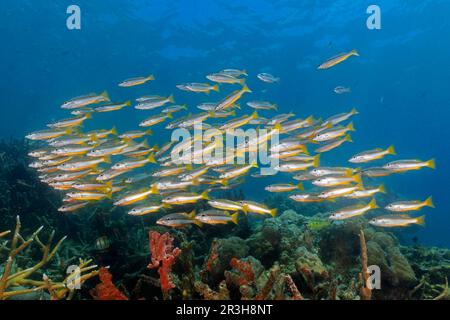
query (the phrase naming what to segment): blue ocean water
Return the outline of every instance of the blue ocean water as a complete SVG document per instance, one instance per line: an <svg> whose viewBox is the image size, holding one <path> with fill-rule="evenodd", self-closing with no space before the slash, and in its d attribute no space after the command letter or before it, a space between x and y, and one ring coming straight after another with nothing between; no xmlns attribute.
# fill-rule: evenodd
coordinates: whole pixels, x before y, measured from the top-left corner
<svg viewBox="0 0 450 320"><path fill-rule="evenodd" d="M388 190L407 199L423 199L432 194L437 209L424 209L428 222L425 228L414 228L410 233L418 236L422 243L450 247L449 187L450 170L447 164L450 159L449 146L450 63L449 23L450 1L426 0L329 1L271 1L267 0L225 1L142 1L89 1L83 0L57 1L7 0L2 3L0 31L3 45L0 51L0 90L2 98L0 137L20 137L66 115L59 107L62 102L74 96L106 90L118 101L146 94L174 94L177 102L189 104L193 110L197 102L218 100L223 94L212 93L207 97L178 92L174 85L185 82L203 82L206 74L226 68L246 69L250 75L248 83L255 96L277 102L280 112L292 111L298 115L323 117L357 108L360 113L353 119L357 130L352 136L354 141L324 156L324 162L337 165L344 163L355 152L394 144L400 158L436 158L437 170L426 169L386 179ZM132 129L142 118L142 114L126 110L102 116L94 125L108 127L117 122L119 130ZM333 55L356 48L361 55L325 72L316 70L317 65ZM116 85L125 78L153 73L158 81L126 91ZM81 30L67 30L67 7L73 3L81 8ZM375 3L381 8L381 30L368 30L366 8ZM281 78L280 84L269 86L255 79L258 72L270 72ZM251 197L261 197L259 182L250 179L245 190ZM352 94L336 95L332 89L339 85L352 87ZM156 136L168 135L162 132Z"/></svg>

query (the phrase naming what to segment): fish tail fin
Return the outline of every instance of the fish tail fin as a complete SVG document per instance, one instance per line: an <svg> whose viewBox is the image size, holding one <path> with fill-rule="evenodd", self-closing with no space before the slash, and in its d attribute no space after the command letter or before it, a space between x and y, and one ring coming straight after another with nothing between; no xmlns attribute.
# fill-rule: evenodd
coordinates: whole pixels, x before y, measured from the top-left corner
<svg viewBox="0 0 450 320"><path fill-rule="evenodd" d="M112 193L112 188L106 193L106 197L109 199L112 199L113 191Z"/></svg>
<svg viewBox="0 0 450 320"><path fill-rule="evenodd" d="M173 117L171 112L170 112L166 114L166 117L170 119L174 118Z"/></svg>
<svg viewBox="0 0 450 320"><path fill-rule="evenodd" d="M148 135L153 135L153 131L150 129L149 129L145 131L145 134Z"/></svg>
<svg viewBox="0 0 450 320"><path fill-rule="evenodd" d="M168 98L168 101L172 103L174 103L174 98L172 93Z"/></svg>
<svg viewBox="0 0 450 320"><path fill-rule="evenodd" d="M281 132L283 131L282 125L280 123L276 123L274 127L274 129L275 129Z"/></svg>
<svg viewBox="0 0 450 320"><path fill-rule="evenodd" d="M207 200L209 200L208 192L210 191L206 190L201 193L201 198Z"/></svg>
<svg viewBox="0 0 450 320"><path fill-rule="evenodd" d="M155 144L152 148L154 152L155 150L155 152L159 150L159 148L157 144Z"/></svg>
<svg viewBox="0 0 450 320"><path fill-rule="evenodd" d="M248 205L246 204L245 203L242 207L242 211L246 214L248 214Z"/></svg>
<svg viewBox="0 0 450 320"><path fill-rule="evenodd" d="M237 225L238 223L238 212L237 212L233 214L231 214L231 221L235 224Z"/></svg>
<svg viewBox="0 0 450 320"><path fill-rule="evenodd" d="M226 179L221 179L220 182L220 184L224 185L222 186L227 186L228 184L228 180Z"/></svg>
<svg viewBox="0 0 450 320"><path fill-rule="evenodd" d="M357 50L355 49L354 49L350 52L352 55L359 56L360 56Z"/></svg>
<svg viewBox="0 0 450 320"><path fill-rule="evenodd" d="M159 194L159 191L156 185L157 184L152 184L151 187L151 193L154 194Z"/></svg>
<svg viewBox="0 0 450 320"><path fill-rule="evenodd" d="M85 116L86 119L91 119L92 117L92 113L86 113Z"/></svg>
<svg viewBox="0 0 450 320"><path fill-rule="evenodd" d="M113 187L113 181L109 181L105 183L105 187L107 187L109 189Z"/></svg>
<svg viewBox="0 0 450 320"><path fill-rule="evenodd" d="M421 216L417 218L416 219L416 224L423 226L425 225L425 215Z"/></svg>
<svg viewBox="0 0 450 320"><path fill-rule="evenodd" d="M188 108L187 104L183 104L181 107L182 109L187 110Z"/></svg>
<svg viewBox="0 0 450 320"><path fill-rule="evenodd" d="M277 209L275 208L270 210L270 214L274 219L277 215Z"/></svg>
<svg viewBox="0 0 450 320"><path fill-rule="evenodd" d="M153 75L151 74L145 79L150 80L154 80L155 79Z"/></svg>
<svg viewBox="0 0 450 320"><path fill-rule="evenodd" d="M304 189L305 191L303 183L301 182L300 181L297 185L297 187L298 189L303 191Z"/></svg>
<svg viewBox="0 0 450 320"><path fill-rule="evenodd" d="M239 84L243 85L241 86L245 85L245 78L241 78L243 79L239 79Z"/></svg>
<svg viewBox="0 0 450 320"><path fill-rule="evenodd" d="M251 165L251 167L256 168L258 168L259 167L257 162L253 162Z"/></svg>
<svg viewBox="0 0 450 320"><path fill-rule="evenodd" d="M111 134L113 135L117 135L117 130L115 126L114 125L111 129Z"/></svg>
<svg viewBox="0 0 450 320"><path fill-rule="evenodd" d="M433 169L437 168L436 167L435 163L435 159L431 159L427 161L427 166Z"/></svg>
<svg viewBox="0 0 450 320"><path fill-rule="evenodd" d="M201 221L194 219L194 222L193 223L199 227L203 227L203 223Z"/></svg>
<svg viewBox="0 0 450 320"><path fill-rule="evenodd" d="M432 207L430 208L434 208L433 199L432 201L432 196L428 197L424 202L424 205L427 206Z"/></svg>
<svg viewBox="0 0 450 320"><path fill-rule="evenodd" d="M273 109L277 111L278 111L278 106L275 102L272 106Z"/></svg>
<svg viewBox="0 0 450 320"><path fill-rule="evenodd" d="M386 193L386 190L384 184L381 184L378 188L379 192L384 193Z"/></svg>
<svg viewBox="0 0 450 320"><path fill-rule="evenodd" d="M200 185L200 181L196 178L192 179L192 183L195 187L196 186Z"/></svg>
<svg viewBox="0 0 450 320"><path fill-rule="evenodd" d="M131 106L132 102L131 104L131 100L127 100L124 104L126 105L124 106Z"/></svg>
<svg viewBox="0 0 450 320"><path fill-rule="evenodd" d="M144 148L148 148L149 147L147 137L146 140L145 138L141 144Z"/></svg>
<svg viewBox="0 0 450 320"><path fill-rule="evenodd" d="M314 167L318 167L320 163L320 154L316 154L318 155L314 156L313 165Z"/></svg>
<svg viewBox="0 0 450 320"><path fill-rule="evenodd" d="M353 108L350 113L353 115L359 114L359 113L356 108Z"/></svg>
<svg viewBox="0 0 450 320"><path fill-rule="evenodd" d="M389 146L387 149L387 153L391 155L396 155L396 152L393 145Z"/></svg>
<svg viewBox="0 0 450 320"><path fill-rule="evenodd" d="M103 91L100 95L106 100L109 101L110 99L107 91Z"/></svg>
<svg viewBox="0 0 450 320"><path fill-rule="evenodd" d="M193 169L192 164L186 164L185 168L187 168L185 169L189 171Z"/></svg>
<svg viewBox="0 0 450 320"><path fill-rule="evenodd" d="M250 92L252 92L246 84L244 83L242 90L244 92L252 93Z"/></svg>
<svg viewBox="0 0 450 320"><path fill-rule="evenodd" d="M258 119L258 117L259 117L257 112L255 111L254 111L251 116L252 119Z"/></svg>
<svg viewBox="0 0 450 320"><path fill-rule="evenodd" d="M365 190L364 186L362 182L362 180L356 184L357 189L360 190Z"/></svg>
<svg viewBox="0 0 450 320"><path fill-rule="evenodd" d="M193 210L189 213L188 212L188 217L192 219L194 219L196 215L196 210L195 209Z"/></svg>
<svg viewBox="0 0 450 320"><path fill-rule="evenodd" d="M352 140L350 135L348 134L347 134L344 139L344 140L349 142L353 142L353 140Z"/></svg>
<svg viewBox="0 0 450 320"><path fill-rule="evenodd" d="M231 116L235 116L236 115L236 111L234 110L233 109L230 113Z"/></svg>
<svg viewBox="0 0 450 320"><path fill-rule="evenodd" d="M352 176L353 174L353 169L349 168L347 170L346 168L344 175L348 177Z"/></svg>
<svg viewBox="0 0 450 320"><path fill-rule="evenodd" d="M359 174L355 174L353 177L354 181L358 184L361 184L362 182L362 180L361 173L357 173Z"/></svg>
<svg viewBox="0 0 450 320"><path fill-rule="evenodd" d="M111 162L111 158L109 156L105 156L104 158L103 156L103 162L104 162L108 164L112 163Z"/></svg>
<svg viewBox="0 0 450 320"><path fill-rule="evenodd" d="M375 198L371 198L373 199L369 202L368 207L369 205L370 209L374 209L378 208L378 206L376 202Z"/></svg>
<svg viewBox="0 0 450 320"><path fill-rule="evenodd" d="M212 89L213 90L217 92L219 92L220 91L219 86L218 84L217 84L213 86Z"/></svg>
<svg viewBox="0 0 450 320"><path fill-rule="evenodd" d="M311 115L305 119L305 121L306 123L311 124L314 122L314 118L313 115Z"/></svg>
<svg viewBox="0 0 450 320"><path fill-rule="evenodd" d="M348 130L351 131L356 131L354 127L353 122L350 122L347 127Z"/></svg>
<svg viewBox="0 0 450 320"><path fill-rule="evenodd" d="M157 163L155 159L153 154L151 155L149 155L147 159L149 163Z"/></svg>
<svg viewBox="0 0 450 320"><path fill-rule="evenodd" d="M303 153L307 154L305 155L310 155L309 151L308 150L306 145L303 145L301 149L302 149Z"/></svg>
<svg viewBox="0 0 450 320"><path fill-rule="evenodd" d="M236 108L240 110L241 110L240 104L236 103L234 105L235 109Z"/></svg>

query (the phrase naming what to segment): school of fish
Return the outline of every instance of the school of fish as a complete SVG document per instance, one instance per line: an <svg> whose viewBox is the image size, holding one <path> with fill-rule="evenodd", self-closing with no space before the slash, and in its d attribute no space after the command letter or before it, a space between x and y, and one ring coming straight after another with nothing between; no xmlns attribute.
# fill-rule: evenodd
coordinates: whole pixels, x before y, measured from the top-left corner
<svg viewBox="0 0 450 320"><path fill-rule="evenodd" d="M216 190L232 189L244 183L247 177L262 179L266 176L256 172L259 163L255 162L237 164L236 160L256 151L262 144L268 144L269 158L278 160L275 170L285 182L266 186L265 191L273 193L284 193L293 201L304 203L356 199L358 204L346 206L329 213L329 221L344 220L362 216L378 207L375 199L376 193L386 193L385 185L367 186L367 178L377 178L424 168L435 168L434 159L427 160L409 159L391 161L382 165L363 167L361 166L396 154L393 146L365 150L350 157L347 164L342 167L320 166L322 155L352 140L350 134L355 129L350 119L359 113L356 109L334 115L324 120L311 115L300 119L293 113L278 113L278 104L260 99L239 103L244 96L252 92L246 85L247 72L243 70L225 69L205 76L210 82L177 84L176 89L201 94L224 91L231 87L238 87L218 101L201 103L197 107L201 112L174 117L189 110L186 104L175 104L173 96L148 95L136 98L135 104L130 101L112 102L107 92L76 97L64 102L61 107L71 113L71 117L49 123L47 129L31 133L25 138L39 142L42 146L28 153L33 159L29 165L38 171L40 180L55 189L64 192L63 204L58 210L62 212L73 212L101 201L111 201L114 206L127 206L129 215L136 216L159 214L158 224L170 227L183 227L191 225L238 223L239 213L276 216L276 209L254 201L234 201L212 197ZM424 216L415 217L414 213L426 206L433 207L431 196L423 200L405 200L391 203L381 209L387 213L369 220L370 225L380 227L401 227L424 223ZM146 115L133 131L118 132L116 128L83 131L83 123L100 118L102 113L120 110L126 108L134 108ZM149 146L148 140L153 134L151 127L163 124L167 130L190 129L202 124L202 134L180 141L170 141ZM224 146L223 140L210 138L230 134L239 137L238 129L250 127L266 130L255 139L249 138L231 149ZM336 66L352 56L359 56L355 49L327 60L317 68L323 70ZM128 88L154 81L155 77L150 75L123 80L118 86ZM269 85L276 85L281 79L268 73L259 73L256 78ZM198 213L193 209L198 201L205 201L209 208ZM279 136L278 143L272 143L271 139L275 134ZM310 191L305 191L305 184L310 184ZM338 88L336 92L351 92ZM173 157L180 154L177 162ZM367 199L363 204L360 199Z"/></svg>

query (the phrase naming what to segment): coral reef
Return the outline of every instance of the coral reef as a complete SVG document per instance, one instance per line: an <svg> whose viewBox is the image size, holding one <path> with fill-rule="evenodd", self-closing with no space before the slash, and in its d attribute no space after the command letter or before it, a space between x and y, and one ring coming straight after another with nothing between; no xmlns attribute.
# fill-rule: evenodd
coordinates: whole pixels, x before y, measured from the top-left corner
<svg viewBox="0 0 450 320"><path fill-rule="evenodd" d="M154 225L155 216L131 217L122 209L101 205L85 208L74 214L57 213L61 195L39 183L34 173L26 168L28 145L22 141L0 142L0 186L5 190L0 197L0 211L4 224L13 221L19 212L24 223L18 222L15 230L3 232L11 227L0 225L0 299L236 299L324 299L343 300L368 299L449 299L448 279L450 275L450 249L424 247L418 244L405 246L395 234L369 226L364 217L330 224L326 214L332 204L312 204L307 206L289 201L277 195L268 197L266 204L277 209L280 214L275 218L241 216L238 225L191 227L180 229L169 229ZM365 272L370 265L378 265L381 271L381 289L368 290L364 285L368 276ZM228 190L223 194L223 198L242 199L246 197L243 191ZM49 226L57 230L44 241L42 234ZM83 285L80 290L71 289L75 278ZM69 266L75 266L74 271L67 275L66 271ZM79 255L90 259L77 261ZM99 266L110 266L97 269L93 262ZM53 245L54 238L62 238Z"/></svg>

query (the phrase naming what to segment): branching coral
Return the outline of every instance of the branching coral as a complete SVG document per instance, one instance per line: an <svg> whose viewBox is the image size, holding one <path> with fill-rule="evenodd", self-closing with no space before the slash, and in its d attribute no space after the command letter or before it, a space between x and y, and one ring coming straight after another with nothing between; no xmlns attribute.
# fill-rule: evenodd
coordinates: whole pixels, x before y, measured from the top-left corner
<svg viewBox="0 0 450 320"><path fill-rule="evenodd" d="M174 248L173 243L172 245L174 239L169 233L161 234L155 231L150 231L149 233L151 256L151 262L148 266L149 269L157 268L160 276L160 280L161 288L164 298L167 298L170 290L176 286L172 281L170 277L170 273L173 265L180 254L182 250L177 247Z"/></svg>
<svg viewBox="0 0 450 320"><path fill-rule="evenodd" d="M361 272L359 275L359 278L361 283L360 294L362 299L365 300L370 300L372 294L371 290L368 286L368 278L369 278L367 261L368 261L367 255L367 251L365 237L363 230L360 230L360 234L359 235L360 239L361 255L361 263L362 267Z"/></svg>
<svg viewBox="0 0 450 320"><path fill-rule="evenodd" d="M91 260L80 260L79 265L73 268L69 275L63 280L59 282L53 282L45 273L42 280L35 280L31 277L52 259L60 247L65 238L60 239L52 249L54 232L52 232L46 244L41 241L38 236L43 228L42 226L37 230L27 239L23 238L20 233L21 227L21 222L17 215L15 231L9 243L8 252L8 257L2 268L3 272L0 278L0 299L4 300L14 296L27 294L42 290L48 291L52 299L71 299L75 289L78 289L82 283L98 274L95 265L90 265ZM34 243L36 243L40 246L42 253L42 257L36 264L23 270L14 271L15 259ZM11 233L10 231L0 232L0 238L4 238Z"/></svg>

